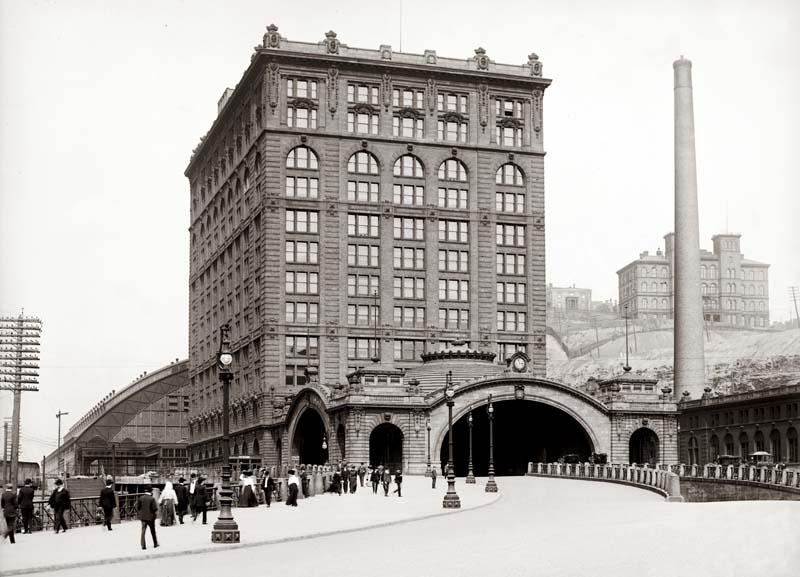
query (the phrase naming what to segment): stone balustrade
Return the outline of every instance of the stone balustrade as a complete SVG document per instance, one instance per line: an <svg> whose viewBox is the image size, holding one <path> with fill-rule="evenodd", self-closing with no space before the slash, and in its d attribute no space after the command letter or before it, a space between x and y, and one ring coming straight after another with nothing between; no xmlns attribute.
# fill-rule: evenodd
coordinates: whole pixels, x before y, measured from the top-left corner
<svg viewBox="0 0 800 577"><path fill-rule="evenodd" d="M671 465L661 465L657 467L675 473L681 477L696 479L711 479L723 481L745 481L772 486L800 488L800 471L782 468L765 466L756 466L745 464L726 466L711 463L701 466L696 464L692 465L679 464Z"/></svg>

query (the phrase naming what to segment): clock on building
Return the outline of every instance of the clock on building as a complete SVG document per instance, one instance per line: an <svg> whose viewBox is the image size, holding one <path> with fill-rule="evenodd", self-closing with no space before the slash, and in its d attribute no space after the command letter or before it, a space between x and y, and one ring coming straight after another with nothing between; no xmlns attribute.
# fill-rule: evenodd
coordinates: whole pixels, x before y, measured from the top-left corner
<svg viewBox="0 0 800 577"><path fill-rule="evenodd" d="M516 372L521 373L527 371L529 359L524 352L518 351L508 359L508 366Z"/></svg>

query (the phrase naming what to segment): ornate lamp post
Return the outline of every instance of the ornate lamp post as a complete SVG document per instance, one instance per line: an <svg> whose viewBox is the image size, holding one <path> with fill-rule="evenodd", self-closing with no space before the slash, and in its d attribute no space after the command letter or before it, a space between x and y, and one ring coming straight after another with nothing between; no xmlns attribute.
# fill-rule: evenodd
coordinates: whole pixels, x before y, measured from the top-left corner
<svg viewBox="0 0 800 577"><path fill-rule="evenodd" d="M220 327L220 346L217 356L217 372L223 388L223 405L222 409L223 419L222 454L223 459L222 470L222 485L219 493L220 511L217 521L213 524L212 537L212 542L219 543L239 543L240 535L238 525L233 518L231 508L232 503L230 481L231 470L230 461L229 432L229 392L230 382L233 378L231 367L233 357L230 351L230 344L229 335L230 327L227 323Z"/></svg>
<svg viewBox="0 0 800 577"><path fill-rule="evenodd" d="M489 459L488 480L485 489L486 492L497 492L498 488L494 478L493 447L493 430L494 408L492 402L492 395L490 394L488 398L488 402L487 411L489 423Z"/></svg>
<svg viewBox="0 0 800 577"><path fill-rule="evenodd" d="M448 408L448 430L449 452L448 468L447 475L448 489L443 501L443 508L460 508L460 500L455 490L455 477L454 472L453 449L452 412L454 404L453 400L455 393L452 381L452 371L448 371L447 376L447 383L445 391L446 401Z"/></svg>
<svg viewBox="0 0 800 577"><path fill-rule="evenodd" d="M321 447L324 453L324 463L325 465L328 461L327 449L328 449L327 439L325 434L323 434L323 438Z"/></svg>
<svg viewBox="0 0 800 577"><path fill-rule="evenodd" d="M469 439L469 450L468 469L468 473L464 483L471 484L475 484L476 481L473 470L473 445L472 441L473 437L473 425L472 408L471 406L468 415Z"/></svg>
<svg viewBox="0 0 800 577"><path fill-rule="evenodd" d="M426 420L427 440L427 464L425 473L425 477L430 477L432 474L431 463L430 440L431 427L430 422L429 416Z"/></svg>

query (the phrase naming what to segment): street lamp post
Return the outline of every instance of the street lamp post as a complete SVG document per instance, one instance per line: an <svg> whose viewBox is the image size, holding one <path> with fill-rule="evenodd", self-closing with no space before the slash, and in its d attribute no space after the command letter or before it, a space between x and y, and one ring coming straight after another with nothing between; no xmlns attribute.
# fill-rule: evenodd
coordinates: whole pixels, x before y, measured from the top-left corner
<svg viewBox="0 0 800 577"><path fill-rule="evenodd" d="M431 430L430 419L429 416L426 420L427 440L427 462L425 474L425 477L430 477L432 474L431 460L430 443L430 436Z"/></svg>
<svg viewBox="0 0 800 577"><path fill-rule="evenodd" d="M230 484L231 469L230 462L229 431L229 394L230 382L233 378L231 367L233 357L230 351L230 344L229 335L230 327L227 323L220 327L220 346L217 356L217 368L218 376L222 383L223 393L223 405L222 409L223 417L222 454L223 459L222 470L222 483L219 493L220 511L217 521L213 524L212 537L212 542L219 543L237 543L241 540L238 525L234 519L231 511L232 495Z"/></svg>
<svg viewBox="0 0 800 577"><path fill-rule="evenodd" d="M468 469L468 473L464 483L471 484L475 484L476 482L473 469L473 425L472 408L471 406L468 415L469 439L469 448Z"/></svg>
<svg viewBox="0 0 800 577"><path fill-rule="evenodd" d="M494 478L493 446L493 431L494 409L492 402L492 395L490 394L488 398L488 402L487 411L489 423L489 459L488 480L485 489L486 492L498 492L498 488Z"/></svg>
<svg viewBox="0 0 800 577"><path fill-rule="evenodd" d="M453 452L452 410L454 405L453 397L455 393L452 381L452 371L448 371L447 376L447 383L445 391L446 401L448 408L448 429L449 455L447 476L448 488L443 500L443 508L461 508L460 500L455 490L455 482Z"/></svg>

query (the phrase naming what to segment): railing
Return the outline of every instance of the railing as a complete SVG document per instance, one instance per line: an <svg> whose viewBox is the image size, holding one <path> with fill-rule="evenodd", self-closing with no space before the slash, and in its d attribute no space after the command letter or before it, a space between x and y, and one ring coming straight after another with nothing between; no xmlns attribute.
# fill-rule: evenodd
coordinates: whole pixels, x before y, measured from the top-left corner
<svg viewBox="0 0 800 577"><path fill-rule="evenodd" d="M99 497L86 497L77 499L70 499L70 512L65 512L64 518L70 528L100 524L104 523L104 516L102 508L98 505ZM30 531L39 531L53 529L55 522L55 512L48 504L47 500L34 500L33 515L30 524ZM137 519L136 508L136 502L143 493L134 494L117 494L119 515L122 521L133 520ZM16 519L16 531L21 532L23 526L22 514L20 510Z"/></svg>
<svg viewBox="0 0 800 577"><path fill-rule="evenodd" d="M677 464L660 466L682 477L691 478L737 481L746 481L771 486L800 488L800 472L782 467L756 466L747 464L726 466L713 464L697 465L691 465Z"/></svg>
<svg viewBox="0 0 800 577"><path fill-rule="evenodd" d="M574 464L562 463L528 463L528 475L574 478L602 481L616 482L638 486L657 492L671 501L681 501L679 480L678 475L669 470L639 466L635 464L601 464L579 463Z"/></svg>

